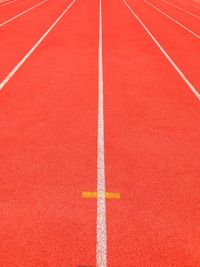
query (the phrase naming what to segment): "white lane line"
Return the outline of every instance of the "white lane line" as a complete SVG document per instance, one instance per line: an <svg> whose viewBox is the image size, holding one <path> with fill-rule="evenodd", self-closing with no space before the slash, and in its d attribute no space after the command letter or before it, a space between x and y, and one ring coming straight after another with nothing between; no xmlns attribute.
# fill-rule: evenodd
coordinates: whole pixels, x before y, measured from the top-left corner
<svg viewBox="0 0 200 267"><path fill-rule="evenodd" d="M184 81L195 95L198 99L199 101L200 99L200 94L197 90L186 77L180 69L175 63L165 50L160 44L149 30L141 20L131 8L125 0L122 0L127 7L134 16L138 21L144 29L149 35L154 42L164 55L173 67Z"/></svg>
<svg viewBox="0 0 200 267"><path fill-rule="evenodd" d="M45 2L49 0L42 0L44 1L40 2L37 4L26 10L22 12L7 20L0 24L0 28L1 27L12 21L21 16L27 13L37 7L41 5Z"/></svg>
<svg viewBox="0 0 200 267"><path fill-rule="evenodd" d="M106 216L106 211L105 188L105 169L104 146L104 104L103 81L103 70L102 47L102 2L103 1L99 0L99 33L98 56L98 132L97 167L97 192L98 196L97 201L97 234L96 257L96 267L107 267L107 251Z"/></svg>
<svg viewBox="0 0 200 267"><path fill-rule="evenodd" d="M185 9L173 4L166 0L162 0L162 1L167 3L172 6L180 10L182 10L182 11L191 15L194 17L197 17L195 18L200 19L200 17L197 15L187 10L185 10Z"/></svg>
<svg viewBox="0 0 200 267"><path fill-rule="evenodd" d="M168 15L160 9L158 8L154 5L146 0L143 1L145 2L153 8L157 10L157 11L161 13L170 19L183 28L187 31L191 33L193 35L198 38L200 38L200 35L199 35L195 33L191 30L185 26L174 19L170 16Z"/></svg>
<svg viewBox="0 0 200 267"><path fill-rule="evenodd" d="M17 0L12 0L14 1L10 1L3 4L0 4L0 7L8 5L14 2L19 1Z"/></svg>
<svg viewBox="0 0 200 267"><path fill-rule="evenodd" d="M28 52L19 62L12 70L4 79L0 84L0 90L4 89L3 88L9 81L19 69L26 61L32 54L37 48L40 44L51 31L62 18L65 14L71 7L75 2L77 0L73 0L62 13L49 28L42 36L34 45Z"/></svg>

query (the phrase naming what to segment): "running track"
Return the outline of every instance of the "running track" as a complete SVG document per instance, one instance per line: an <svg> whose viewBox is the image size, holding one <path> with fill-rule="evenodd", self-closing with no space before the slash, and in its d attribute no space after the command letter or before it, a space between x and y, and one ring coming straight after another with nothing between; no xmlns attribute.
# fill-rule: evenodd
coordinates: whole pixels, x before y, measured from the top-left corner
<svg viewBox="0 0 200 267"><path fill-rule="evenodd" d="M199 107L200 95L200 2L190 0L115 0L56 0L39 1L33 0L18 0L0 3L0 47L0 142L1 146L0 153L0 267L7 267L188 267L200 267L200 111ZM97 198L87 199L82 197L82 192L98 192ZM105 192L120 193L120 199L105 199Z"/></svg>

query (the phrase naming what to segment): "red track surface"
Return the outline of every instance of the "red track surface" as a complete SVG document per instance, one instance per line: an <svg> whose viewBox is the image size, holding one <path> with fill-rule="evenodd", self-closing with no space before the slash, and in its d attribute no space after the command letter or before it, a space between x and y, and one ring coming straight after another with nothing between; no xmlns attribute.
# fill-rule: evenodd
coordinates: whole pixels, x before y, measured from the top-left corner
<svg viewBox="0 0 200 267"><path fill-rule="evenodd" d="M98 106L98 54L99 0L77 0L71 8L0 92L0 119L1 123L0 140L1 147L0 154L0 211L0 267L61 267L96 266L96 200L81 199L82 191L97 191L97 128ZM105 146L106 192L120 192L121 200L106 200L108 267L124 267L129 266L140 267L200 267L200 178L200 141L199 100L180 77L136 19L121 0L102 0L103 38ZM69 0L48 0L46 3L0 28L0 81L2 81L52 24L69 4ZM198 39L142 1L129 0L128 3L194 86L199 91L200 63L200 47ZM161 1L148 0L153 4L200 35L200 20L180 11ZM0 23L40 2L33 0L20 0L0 8ZM172 3L200 16L200 10L187 4L200 7L198 3L187 0L168 0Z"/></svg>

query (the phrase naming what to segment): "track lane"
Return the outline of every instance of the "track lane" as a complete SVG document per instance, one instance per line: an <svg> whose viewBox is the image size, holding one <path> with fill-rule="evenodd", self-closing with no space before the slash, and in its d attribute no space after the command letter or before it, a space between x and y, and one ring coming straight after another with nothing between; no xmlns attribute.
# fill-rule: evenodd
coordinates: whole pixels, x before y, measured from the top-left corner
<svg viewBox="0 0 200 267"><path fill-rule="evenodd" d="M178 267L197 266L200 257L198 248L200 240L199 215L197 203L199 203L199 176L200 168L198 159L200 155L199 142L200 128L198 123L199 117L199 102L163 56L144 30L131 14L122 1L104 1L103 7L104 57L105 128L105 132L107 191L121 192L121 201L107 201L108 265L117 267L132 266Z"/></svg>
<svg viewBox="0 0 200 267"><path fill-rule="evenodd" d="M0 24L5 21L9 19L17 14L22 12L27 9L28 9L33 6L40 2L41 1L32 0L29 0L25 1L17 1L12 4L11 4L7 6L1 6L0 4Z"/></svg>
<svg viewBox="0 0 200 267"><path fill-rule="evenodd" d="M31 11L32 11L36 8L40 6L46 2L48 1L46 0L44 0L40 2L21 12L16 14L15 16L11 17L4 21L0 23L0 27L2 27L18 18L26 14Z"/></svg>
<svg viewBox="0 0 200 267"><path fill-rule="evenodd" d="M192 16L189 14L182 12L184 11L179 10L172 6L171 6L165 2L156 0L154 0L150 2L153 4L154 4L163 11L165 12L172 17L177 20L181 23L188 27L192 30L198 34L200 34L200 19L197 18Z"/></svg>
<svg viewBox="0 0 200 267"><path fill-rule="evenodd" d="M152 8L144 2L135 1L131 0L132 1L127 1L131 7L142 20L158 41L181 70L193 85L199 93L200 87L199 77L200 75L200 44L199 39L196 38L176 24ZM162 27L156 22L159 21L162 23ZM163 28L165 29L163 32Z"/></svg>
<svg viewBox="0 0 200 267"><path fill-rule="evenodd" d="M1 91L17 72L26 62L32 55L37 49L39 46L57 25L61 20L74 4L76 1L77 0L73 0L63 11L50 26L41 37L37 40L26 54L22 58L13 68L2 81L0 84L0 89Z"/></svg>
<svg viewBox="0 0 200 267"><path fill-rule="evenodd" d="M1 50L0 59L0 66L1 70L0 75L1 82L10 72L14 67L25 55L41 37L63 11L70 3L70 0L59 0L55 5L55 1L50 1L36 9L32 12L25 15L10 23L4 27L0 31L0 39L2 40L0 43L0 52Z"/></svg>
<svg viewBox="0 0 200 267"><path fill-rule="evenodd" d="M167 0L162 0L163 2L171 6L176 9L180 10L180 11L189 15L198 19L200 19L199 15L196 14L178 5L174 4L171 2Z"/></svg>
<svg viewBox="0 0 200 267"><path fill-rule="evenodd" d="M200 35L197 34L189 28L178 21L172 17L170 16L165 12L150 2L146 0L144 0L144 2L151 6L151 7L159 12L165 16L169 19L171 20L178 25L190 33L195 37L199 39L200 39Z"/></svg>
<svg viewBox="0 0 200 267"><path fill-rule="evenodd" d="M189 11L198 14L196 15L200 15L200 5L195 5L195 2L187 1L177 0L179 1L175 0L170 0L170 2L176 5L179 5L180 7L184 8Z"/></svg>
<svg viewBox="0 0 200 267"><path fill-rule="evenodd" d="M96 200L83 200L81 196L82 191L96 191L97 128L97 123L98 49L98 1L91 1L86 0L77 2L56 28L38 48L32 56L0 93L1 112L0 110L1 126L0 138L1 142L1 188L1 207L2 215L0 221L2 231L0 236L1 244L0 260L1 266L11 267L76 266L95 266L96 252Z"/></svg>

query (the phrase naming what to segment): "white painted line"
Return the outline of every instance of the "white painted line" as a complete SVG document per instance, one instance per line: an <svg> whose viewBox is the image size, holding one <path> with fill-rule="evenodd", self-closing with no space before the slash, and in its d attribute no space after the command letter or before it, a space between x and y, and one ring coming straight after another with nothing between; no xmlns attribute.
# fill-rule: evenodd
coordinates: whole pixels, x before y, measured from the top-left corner
<svg viewBox="0 0 200 267"><path fill-rule="evenodd" d="M180 10L182 10L182 11L191 15L194 17L197 17L195 18L200 19L200 16L197 15L187 10L185 10L185 9L173 4L166 0L162 0L162 1L167 3L172 6Z"/></svg>
<svg viewBox="0 0 200 267"><path fill-rule="evenodd" d="M14 2L19 1L17 0L12 0L14 1L10 1L3 4L0 4L0 7L8 5Z"/></svg>
<svg viewBox="0 0 200 267"><path fill-rule="evenodd" d="M19 62L5 78L0 84L0 90L4 89L3 88L9 81L19 69L26 61L32 54L37 48L40 44L51 31L62 18L65 14L71 7L75 2L77 0L73 0L62 13L49 28L42 36L34 45L29 51Z"/></svg>
<svg viewBox="0 0 200 267"><path fill-rule="evenodd" d="M159 12L161 13L170 19L183 28L187 31L191 33L193 35L198 38L200 38L200 35L199 35L195 33L191 30L185 26L174 19L170 16L168 15L164 12L151 3L146 0L143 1L145 2L149 5L155 9Z"/></svg>
<svg viewBox="0 0 200 267"><path fill-rule="evenodd" d="M39 3L24 11L18 14L11 18L0 24L0 28L1 27L12 21L21 16L27 13L37 7L41 5L45 2L49 0L42 0L44 1L40 2Z"/></svg>
<svg viewBox="0 0 200 267"><path fill-rule="evenodd" d="M103 1L99 0L99 33L98 56L98 112L98 132L97 167L97 192L98 196L97 201L97 234L96 257L96 267L107 267L107 245L106 222L106 211L105 188L105 170L104 147L104 104L103 81L103 70L102 47L102 2Z"/></svg>
<svg viewBox="0 0 200 267"><path fill-rule="evenodd" d="M160 44L149 30L141 20L131 8L125 0L123 0L124 3L130 11L138 21L144 29L149 35L154 42L164 55L173 67L184 81L195 95L198 99L199 101L200 99L200 95L198 91L197 90L186 77L180 69L171 58L165 50Z"/></svg>

